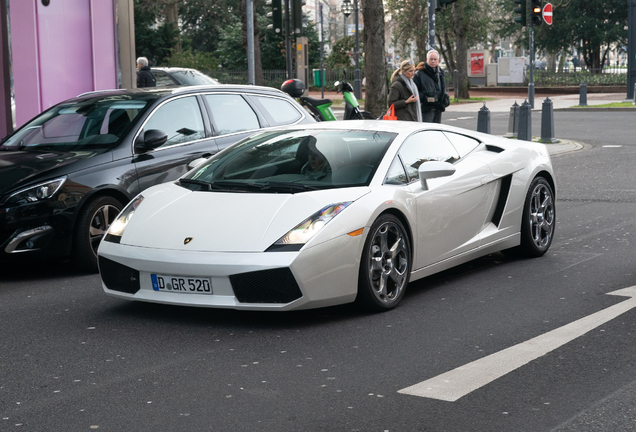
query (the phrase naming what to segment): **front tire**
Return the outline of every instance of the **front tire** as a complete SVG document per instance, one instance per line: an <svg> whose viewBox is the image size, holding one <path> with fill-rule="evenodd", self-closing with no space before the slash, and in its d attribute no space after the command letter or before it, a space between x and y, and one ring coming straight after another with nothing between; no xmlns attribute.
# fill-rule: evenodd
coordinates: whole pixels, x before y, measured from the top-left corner
<svg viewBox="0 0 636 432"><path fill-rule="evenodd" d="M373 224L364 245L360 268L358 291L356 302L366 309L376 311L385 311L394 308L401 300L404 295L409 280L411 268L411 255L410 242L404 227L398 218L389 214L380 216Z"/></svg>
<svg viewBox="0 0 636 432"><path fill-rule="evenodd" d="M113 197L107 196L101 196L90 201L82 210L77 219L73 243L72 260L73 265L80 271L94 273L98 271L97 260L97 250L100 242L106 233L110 225L115 219L123 207L122 203Z"/></svg>
<svg viewBox="0 0 636 432"><path fill-rule="evenodd" d="M529 257L539 257L546 253L550 247L554 235L556 216L554 194L552 188L545 178L541 177L536 177L531 184L526 196L523 213L521 227L521 243L519 247L519 251L523 255Z"/></svg>

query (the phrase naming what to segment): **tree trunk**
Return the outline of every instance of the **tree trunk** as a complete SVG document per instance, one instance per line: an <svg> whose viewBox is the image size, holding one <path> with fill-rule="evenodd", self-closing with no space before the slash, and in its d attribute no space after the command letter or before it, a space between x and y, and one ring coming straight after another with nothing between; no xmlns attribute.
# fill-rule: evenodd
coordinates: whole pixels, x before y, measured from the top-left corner
<svg viewBox="0 0 636 432"><path fill-rule="evenodd" d="M467 45L465 24L464 3L459 1L452 4L452 16L453 26L456 38L457 60L456 64L458 73L458 79L456 91L457 97L463 99L469 99L469 89L467 65Z"/></svg>
<svg viewBox="0 0 636 432"><path fill-rule="evenodd" d="M557 54L555 53L548 53L547 59L547 63L546 68L548 72L553 73L556 71L557 61Z"/></svg>
<svg viewBox="0 0 636 432"><path fill-rule="evenodd" d="M253 16L254 16L253 30L254 34L254 58L255 80L255 85L263 85L263 74L260 49L260 28L257 21L256 13L254 12ZM243 45L247 53L247 4L246 0L241 0L239 7L241 16L243 36ZM252 1L252 6L254 6L254 1Z"/></svg>
<svg viewBox="0 0 636 432"><path fill-rule="evenodd" d="M363 40L365 54L364 70L366 79L365 102L365 109L377 117L387 110L387 70L385 64L384 9L382 0L362 0L361 3L364 25Z"/></svg>
<svg viewBox="0 0 636 432"><path fill-rule="evenodd" d="M416 58L412 59L416 64L419 62L423 62L426 60L427 48L427 41L428 41L426 33L424 30L426 28L423 24L423 20L428 15L424 11L420 11L420 4L416 2L414 6L418 11L414 14L413 19L414 29L416 29L415 39L416 47Z"/></svg>
<svg viewBox="0 0 636 432"><path fill-rule="evenodd" d="M176 28L178 28L178 5L181 0L170 0L165 4L164 9L167 23L174 26ZM176 45L173 48L176 53L181 53L181 37L179 31Z"/></svg>

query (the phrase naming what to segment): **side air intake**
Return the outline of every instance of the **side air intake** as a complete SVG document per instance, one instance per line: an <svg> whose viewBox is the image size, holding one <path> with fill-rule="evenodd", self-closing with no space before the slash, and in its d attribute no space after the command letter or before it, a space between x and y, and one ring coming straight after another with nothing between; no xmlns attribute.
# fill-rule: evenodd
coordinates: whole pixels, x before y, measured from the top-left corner
<svg viewBox="0 0 636 432"><path fill-rule="evenodd" d="M512 179L512 174L511 174L500 179L501 185L499 195L496 206L495 211L492 218L492 223L499 227L508 198Z"/></svg>

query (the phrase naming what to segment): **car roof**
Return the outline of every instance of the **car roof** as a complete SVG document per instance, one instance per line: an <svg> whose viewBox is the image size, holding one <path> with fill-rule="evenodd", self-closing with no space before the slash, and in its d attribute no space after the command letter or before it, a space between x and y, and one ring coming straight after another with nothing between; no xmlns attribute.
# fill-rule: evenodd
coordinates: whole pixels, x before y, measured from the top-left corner
<svg viewBox="0 0 636 432"><path fill-rule="evenodd" d="M470 136L483 142L498 139L492 135L438 123L433 123L406 121L366 120L349 120L345 121L334 121L320 122L298 125L291 125L280 128L293 130L304 129L315 129L353 131L362 130L395 133L403 135L409 135L414 132L427 130L448 131Z"/></svg>
<svg viewBox="0 0 636 432"><path fill-rule="evenodd" d="M74 98L84 100L96 97L127 95L146 95L148 98L153 99L152 95L156 96L155 99L168 95L207 92L229 92L252 93L268 94L272 95L289 97L286 93L274 88L261 86L247 85L223 84L214 85L210 84L206 85L184 86L149 87L130 89L119 89L101 90L83 93Z"/></svg>

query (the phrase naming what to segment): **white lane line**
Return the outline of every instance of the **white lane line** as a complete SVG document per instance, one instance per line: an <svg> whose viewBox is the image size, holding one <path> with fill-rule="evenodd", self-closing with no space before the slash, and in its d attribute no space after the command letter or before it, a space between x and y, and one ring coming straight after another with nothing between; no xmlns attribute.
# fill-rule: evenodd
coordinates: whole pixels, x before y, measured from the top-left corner
<svg viewBox="0 0 636 432"><path fill-rule="evenodd" d="M603 324L636 307L636 286L626 288L611 292L606 294L631 297L630 299L605 309L527 341L462 366L438 376L398 391L399 393L453 402L528 363L564 345Z"/></svg>
<svg viewBox="0 0 636 432"><path fill-rule="evenodd" d="M620 148L623 146L621 145L605 145L601 147L605 148Z"/></svg>

